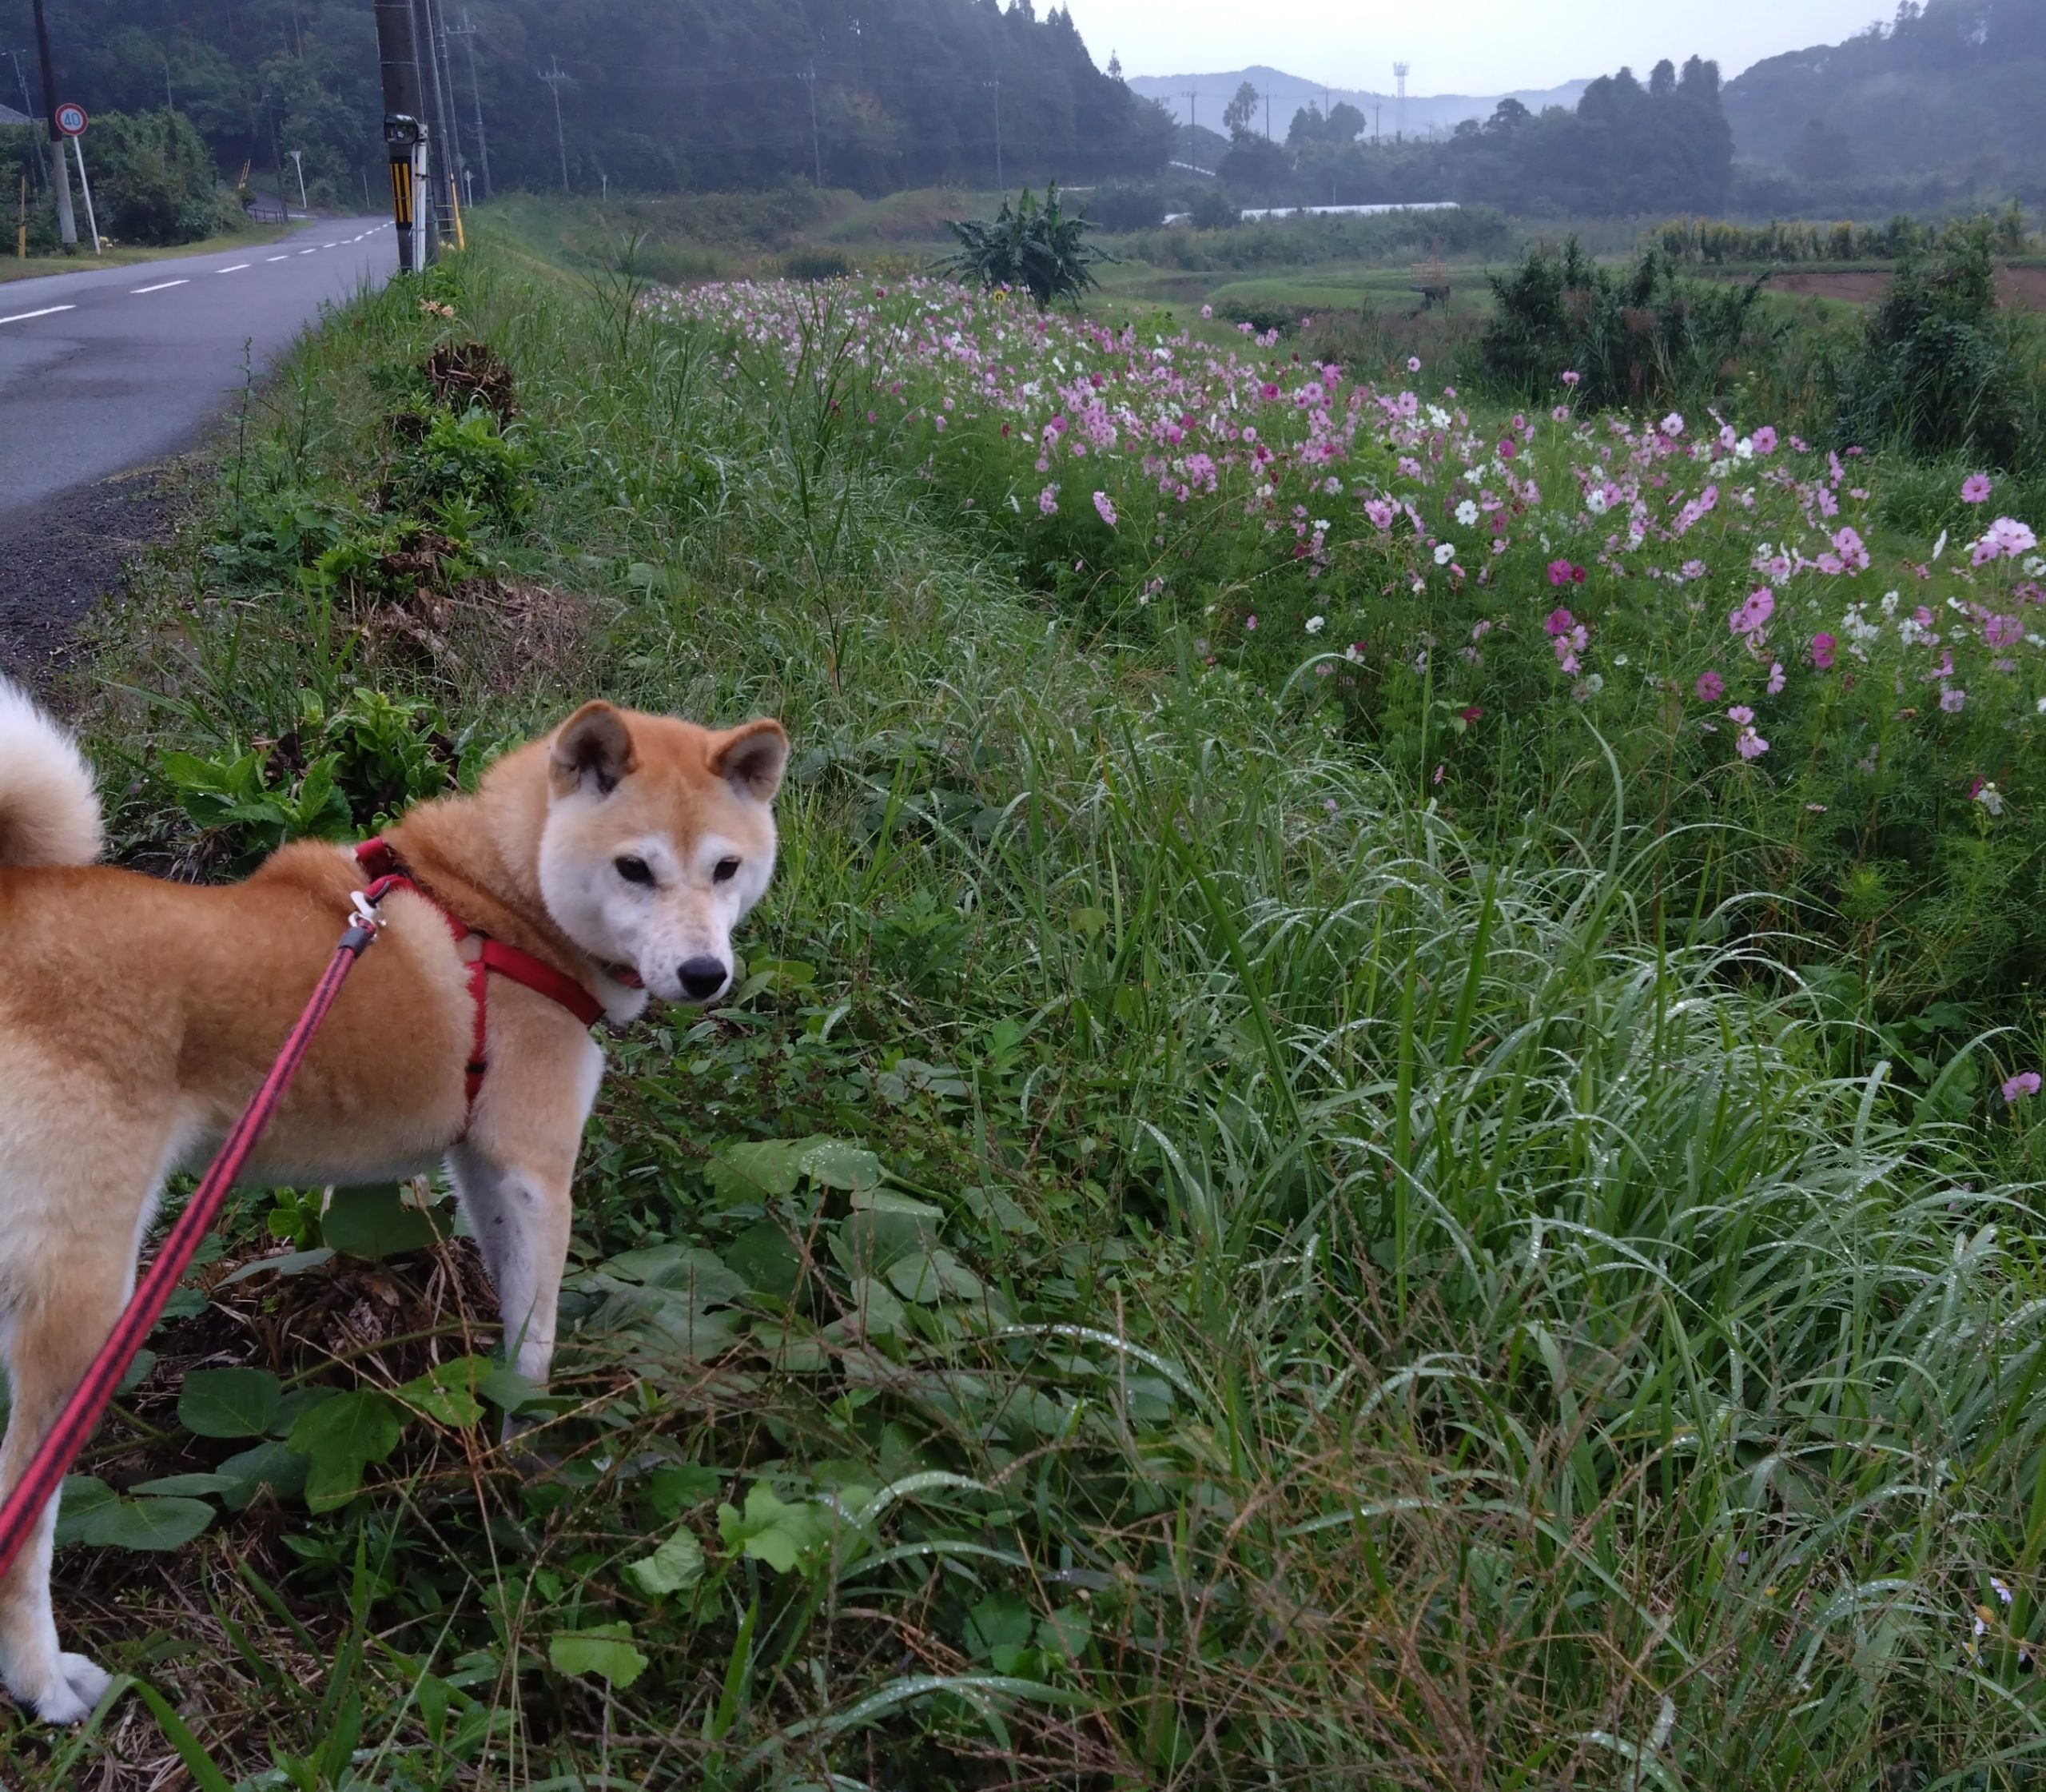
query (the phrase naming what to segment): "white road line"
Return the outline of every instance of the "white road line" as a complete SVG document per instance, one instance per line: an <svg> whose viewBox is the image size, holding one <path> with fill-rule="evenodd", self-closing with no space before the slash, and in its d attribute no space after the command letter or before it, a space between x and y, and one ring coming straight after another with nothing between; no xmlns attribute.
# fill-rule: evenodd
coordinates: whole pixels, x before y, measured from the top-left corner
<svg viewBox="0 0 2046 1792"><path fill-rule="evenodd" d="M331 249L341 245L337 242L330 242L320 245L324 249Z"/></svg>
<svg viewBox="0 0 2046 1792"><path fill-rule="evenodd" d="M281 262L289 258L287 255L281 255L266 258L269 262L273 263Z"/></svg>
<svg viewBox="0 0 2046 1792"><path fill-rule="evenodd" d="M249 267L251 264L237 264L213 270L217 273L224 274L244 270Z"/></svg>
<svg viewBox="0 0 2046 1792"><path fill-rule="evenodd" d="M297 252L302 256L318 252L316 248L309 248Z"/></svg>
<svg viewBox="0 0 2046 1792"><path fill-rule="evenodd" d="M68 311L76 308L74 305L65 304L6 317L0 317L0 325Z"/></svg>
<svg viewBox="0 0 2046 1792"><path fill-rule="evenodd" d="M178 278L139 289L131 289L132 293L137 295L154 293L189 283L188 278Z"/></svg>

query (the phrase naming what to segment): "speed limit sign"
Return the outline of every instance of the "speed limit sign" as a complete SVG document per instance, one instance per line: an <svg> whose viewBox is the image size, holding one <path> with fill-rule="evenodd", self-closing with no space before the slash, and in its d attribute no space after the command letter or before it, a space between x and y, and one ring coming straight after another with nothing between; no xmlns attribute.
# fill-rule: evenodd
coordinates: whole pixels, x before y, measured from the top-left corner
<svg viewBox="0 0 2046 1792"><path fill-rule="evenodd" d="M57 107L54 114L54 122L58 131L67 137L76 137L82 135L86 130L89 121L86 109L74 102L62 102Z"/></svg>

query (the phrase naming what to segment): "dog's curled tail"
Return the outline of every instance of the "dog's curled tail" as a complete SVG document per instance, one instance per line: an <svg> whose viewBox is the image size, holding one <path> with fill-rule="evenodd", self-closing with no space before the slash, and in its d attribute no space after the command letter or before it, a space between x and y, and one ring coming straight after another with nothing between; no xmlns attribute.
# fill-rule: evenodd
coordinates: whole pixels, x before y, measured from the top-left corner
<svg viewBox="0 0 2046 1792"><path fill-rule="evenodd" d="M87 865L99 858L104 842L103 825L93 773L74 740L17 687L0 678L0 866Z"/></svg>

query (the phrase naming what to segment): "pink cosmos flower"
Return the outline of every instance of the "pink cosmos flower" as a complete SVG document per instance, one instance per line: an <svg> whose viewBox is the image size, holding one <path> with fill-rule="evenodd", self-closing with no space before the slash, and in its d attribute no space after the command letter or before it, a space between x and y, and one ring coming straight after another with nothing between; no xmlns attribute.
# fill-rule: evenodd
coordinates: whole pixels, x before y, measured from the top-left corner
<svg viewBox="0 0 2046 1792"><path fill-rule="evenodd" d="M1773 662L1771 666L1769 676L1766 687L1766 693L1772 696L1780 694L1786 683L1786 675L1781 662Z"/></svg>
<svg viewBox="0 0 2046 1792"><path fill-rule="evenodd" d="M1960 496L1963 502L1972 505L1980 504L1987 501L1993 489L1992 482L1986 474L1976 473L1968 476L1962 484Z"/></svg>
<svg viewBox="0 0 2046 1792"><path fill-rule="evenodd" d="M1580 384L1582 375L1574 370L1566 370L1560 375L1561 383L1566 388L1573 388Z"/></svg>
<svg viewBox="0 0 2046 1792"><path fill-rule="evenodd" d="M1569 421L1572 414L1570 408L1566 405L1559 404L1552 408L1550 414L1552 420L1559 424Z"/></svg>
<svg viewBox="0 0 2046 1792"><path fill-rule="evenodd" d="M2042 1086L2042 1077L2037 1071L2025 1071L2016 1073L2004 1081L2001 1086L2001 1093L2007 1104L2012 1104L2020 1099L2038 1094Z"/></svg>
<svg viewBox="0 0 2046 1792"><path fill-rule="evenodd" d="M1959 687L1948 687L1942 690L1939 706L1943 712L1949 714L1958 713L1964 707L1965 691Z"/></svg>
<svg viewBox="0 0 2046 1792"><path fill-rule="evenodd" d="M1117 516L1113 502L1103 491L1097 490L1093 495L1093 506L1103 522L1112 529L1117 526Z"/></svg>
<svg viewBox="0 0 2046 1792"><path fill-rule="evenodd" d="M1254 631L1258 625L1258 617L1253 613L1246 617L1244 626L1247 631Z"/></svg>
<svg viewBox="0 0 2046 1792"><path fill-rule="evenodd" d="M1779 439L1776 430L1771 426L1764 425L1753 432L1750 439L1756 454L1765 456L1773 453L1778 444Z"/></svg>
<svg viewBox="0 0 2046 1792"><path fill-rule="evenodd" d="M1211 304L1203 304L1200 314L1204 319L1212 319L1213 313L1213 309Z"/></svg>
<svg viewBox="0 0 2046 1792"><path fill-rule="evenodd" d="M1038 496L1037 506L1041 514L1048 517L1056 513L1058 508L1057 498L1058 487L1055 484L1048 484Z"/></svg>
<svg viewBox="0 0 2046 1792"><path fill-rule="evenodd" d="M1417 373L1421 371L1423 363L1419 357L1410 357L1407 364L1409 373Z"/></svg>
<svg viewBox="0 0 2046 1792"><path fill-rule="evenodd" d="M1363 507L1366 516L1374 526L1382 532L1389 530L1396 513L1394 505L1387 500L1374 499L1367 500Z"/></svg>
<svg viewBox="0 0 2046 1792"><path fill-rule="evenodd" d="M1550 614L1545 623L1546 631L1553 638L1567 634L1574 625L1574 618L1567 609L1559 607ZM1561 580L1552 580L1558 583Z"/></svg>
<svg viewBox="0 0 2046 1792"><path fill-rule="evenodd" d="M1723 695L1725 688L1723 679L1717 671L1709 670L1699 676L1694 685L1694 693L1702 702L1715 703Z"/></svg>
<svg viewBox="0 0 2046 1792"><path fill-rule="evenodd" d="M1753 711L1749 707L1744 705L1736 705L1729 708L1726 713L1729 718L1740 726L1744 727L1752 724L1755 718Z"/></svg>
<svg viewBox="0 0 2046 1792"><path fill-rule="evenodd" d="M1549 580L1552 587L1559 587L1582 578L1581 571L1565 558L1550 562L1547 570Z"/></svg>
<svg viewBox="0 0 2046 1792"><path fill-rule="evenodd" d="M1753 592L1740 607L1730 613L1728 623L1730 632L1737 635L1753 636L1761 631L1773 614L1776 605L1774 594L1769 587L1762 587Z"/></svg>
<svg viewBox="0 0 2046 1792"><path fill-rule="evenodd" d="M1749 727L1743 729L1736 743L1737 751L1743 759L1751 760L1768 752L1770 743Z"/></svg>

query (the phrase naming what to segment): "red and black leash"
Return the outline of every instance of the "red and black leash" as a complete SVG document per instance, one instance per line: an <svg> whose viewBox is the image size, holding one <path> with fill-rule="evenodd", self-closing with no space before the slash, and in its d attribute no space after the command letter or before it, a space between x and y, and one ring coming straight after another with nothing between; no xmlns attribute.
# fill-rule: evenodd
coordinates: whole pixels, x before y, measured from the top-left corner
<svg viewBox="0 0 2046 1792"><path fill-rule="evenodd" d="M157 1320L275 1111L344 982L382 925L373 906L399 879L385 877L357 897L354 914L327 967L262 1085L241 1116L177 1218L105 1342L22 1475L0 1506L0 1577L5 1576L101 1418L121 1376Z"/></svg>

